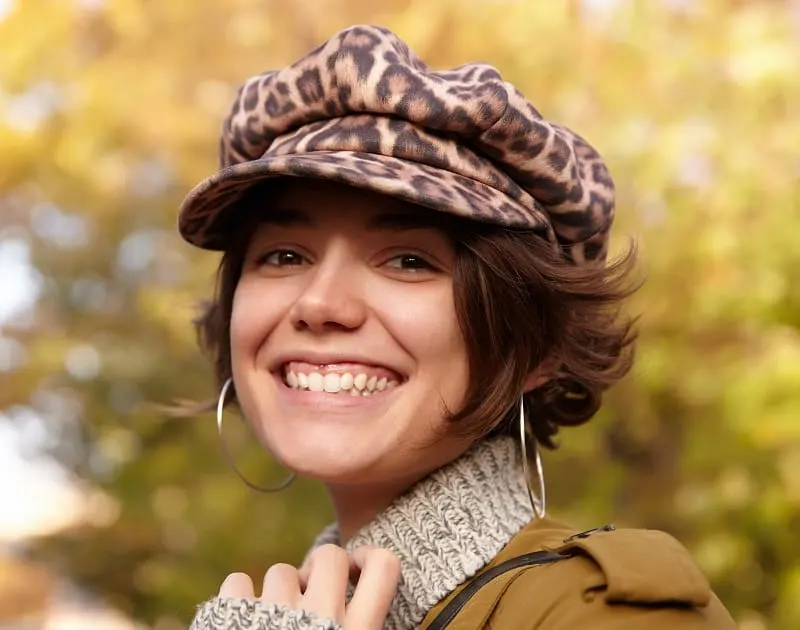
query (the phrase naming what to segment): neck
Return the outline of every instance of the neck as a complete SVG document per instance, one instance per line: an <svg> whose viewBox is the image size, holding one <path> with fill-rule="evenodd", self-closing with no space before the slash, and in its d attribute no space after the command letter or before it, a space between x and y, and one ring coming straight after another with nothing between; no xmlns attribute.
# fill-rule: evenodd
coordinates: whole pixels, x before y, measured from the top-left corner
<svg viewBox="0 0 800 630"><path fill-rule="evenodd" d="M434 473L436 469L426 468L422 462L425 458L420 456L420 463L417 468L411 467L406 474L380 483L347 483L341 484L325 483L332 504L338 528L338 534L342 543L349 541L358 531L371 522L389 506L425 478ZM443 440L439 446L439 455L445 459L439 467L444 468L469 450L470 444L462 440Z"/></svg>
<svg viewBox="0 0 800 630"><path fill-rule="evenodd" d="M336 518L339 540L343 544L349 541L357 532L370 523L400 497L431 472L422 470L415 475L378 484L326 484Z"/></svg>
<svg viewBox="0 0 800 630"><path fill-rule="evenodd" d="M362 546L377 546L393 552L401 561L402 579L385 627L394 630L409 630L418 626L427 611L457 586L485 566L532 517L519 454L512 438L496 438L480 442L461 457L415 483L405 483L366 490L362 488L329 487L338 515L345 518L324 531L316 540L317 545L326 543L343 544L349 551Z"/></svg>
<svg viewBox="0 0 800 630"><path fill-rule="evenodd" d="M327 484L327 490L331 500L338 528L339 537L342 543L349 541L360 529L375 519L377 515L387 508L397 496L401 494L410 484L406 483L389 483L377 485L343 485Z"/></svg>

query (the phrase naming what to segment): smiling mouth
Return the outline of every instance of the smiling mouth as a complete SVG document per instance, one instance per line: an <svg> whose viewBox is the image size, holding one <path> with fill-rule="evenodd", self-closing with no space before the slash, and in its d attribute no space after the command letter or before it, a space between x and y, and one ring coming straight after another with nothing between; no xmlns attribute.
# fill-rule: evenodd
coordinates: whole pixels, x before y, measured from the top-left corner
<svg viewBox="0 0 800 630"><path fill-rule="evenodd" d="M366 397L379 394L397 387L403 380L399 374L385 368L367 366L345 365L320 366L301 362L291 362L284 365L282 371L283 382L290 388L301 391L320 392L343 395Z"/></svg>

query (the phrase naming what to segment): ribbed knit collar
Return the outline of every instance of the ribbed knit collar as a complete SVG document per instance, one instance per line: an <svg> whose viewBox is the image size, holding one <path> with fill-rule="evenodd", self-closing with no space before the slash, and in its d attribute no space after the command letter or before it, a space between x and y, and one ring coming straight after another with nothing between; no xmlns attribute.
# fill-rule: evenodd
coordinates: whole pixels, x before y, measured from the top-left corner
<svg viewBox="0 0 800 630"><path fill-rule="evenodd" d="M411 630L417 627L431 608L458 586L490 562L501 550L533 517L525 484L520 455L514 439L501 437L482 441L459 458L419 482L359 531L344 547L349 550L368 545L390 550L401 560L402 578L385 625L386 630ZM333 523L320 534L314 546L339 541L337 525Z"/></svg>

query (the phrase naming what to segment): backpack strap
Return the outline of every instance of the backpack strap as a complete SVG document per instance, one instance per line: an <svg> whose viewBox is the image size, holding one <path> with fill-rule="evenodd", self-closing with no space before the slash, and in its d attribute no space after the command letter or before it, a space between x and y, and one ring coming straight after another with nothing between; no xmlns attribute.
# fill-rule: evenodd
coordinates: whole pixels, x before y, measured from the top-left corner
<svg viewBox="0 0 800 630"><path fill-rule="evenodd" d="M446 605L427 628L427 630L445 630L467 603L480 589L498 577L515 569L525 568L538 565L548 564L569 558L570 555L553 551L536 551L512 558L490 569L479 575L473 580Z"/></svg>

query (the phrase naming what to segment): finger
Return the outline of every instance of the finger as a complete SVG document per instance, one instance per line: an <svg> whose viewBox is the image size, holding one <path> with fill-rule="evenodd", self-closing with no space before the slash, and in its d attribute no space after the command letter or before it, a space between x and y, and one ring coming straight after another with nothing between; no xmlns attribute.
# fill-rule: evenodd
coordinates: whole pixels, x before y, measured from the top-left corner
<svg viewBox="0 0 800 630"><path fill-rule="evenodd" d="M281 563L270 566L264 577L261 600L265 602L277 604L282 604L293 607L298 603L301 596L301 589L297 569L289 564Z"/></svg>
<svg viewBox="0 0 800 630"><path fill-rule="evenodd" d="M219 594L220 597L246 598L254 598L254 589L252 580L247 574L241 573L234 573L227 576L220 587Z"/></svg>
<svg viewBox="0 0 800 630"><path fill-rule="evenodd" d="M303 608L313 612L322 617L333 619L339 622L343 621L346 595L350 571L351 560L346 551L338 546L327 544L319 547L313 551L300 571L300 582L306 585L303 598Z"/></svg>
<svg viewBox="0 0 800 630"><path fill-rule="evenodd" d="M345 613L345 627L354 630L369 630L382 628L397 589L400 578L400 563L397 557L385 549L362 547L355 550L352 555L352 561L360 571L358 582L352 599Z"/></svg>

